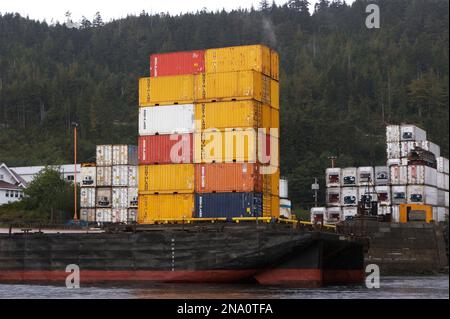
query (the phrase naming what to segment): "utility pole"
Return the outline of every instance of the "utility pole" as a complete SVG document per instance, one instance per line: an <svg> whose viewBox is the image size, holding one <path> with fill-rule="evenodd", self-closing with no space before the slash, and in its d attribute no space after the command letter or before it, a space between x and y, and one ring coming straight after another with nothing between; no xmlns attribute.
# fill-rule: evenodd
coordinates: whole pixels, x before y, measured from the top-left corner
<svg viewBox="0 0 450 319"><path fill-rule="evenodd" d="M314 192L315 207L318 207L318 194L319 186L317 178L314 178L314 184L312 184L311 188Z"/></svg>
<svg viewBox="0 0 450 319"><path fill-rule="evenodd" d="M330 160L331 160L331 168L334 168L335 166L335 161L337 160L337 156L331 156L327 158Z"/></svg>
<svg viewBox="0 0 450 319"><path fill-rule="evenodd" d="M74 218L73 216L74 221L78 221L77 210L77 133L78 123L72 121L72 125L74 129Z"/></svg>

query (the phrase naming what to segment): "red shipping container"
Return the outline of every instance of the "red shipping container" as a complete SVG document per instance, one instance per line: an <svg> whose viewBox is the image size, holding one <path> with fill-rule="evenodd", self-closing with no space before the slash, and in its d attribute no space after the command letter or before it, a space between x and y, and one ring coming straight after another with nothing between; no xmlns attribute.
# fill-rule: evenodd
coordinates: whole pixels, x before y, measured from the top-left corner
<svg viewBox="0 0 450 319"><path fill-rule="evenodd" d="M164 164L187 163L193 163L193 133L189 134L169 135L171 134L163 135L141 136L140 135L138 144L139 148L138 155L139 165ZM176 139L171 139L171 136L176 136Z"/></svg>
<svg viewBox="0 0 450 319"><path fill-rule="evenodd" d="M200 193L225 192L262 192L262 176L259 170L259 165L247 163L213 163L209 164L195 164L195 192Z"/></svg>
<svg viewBox="0 0 450 319"><path fill-rule="evenodd" d="M204 51L189 51L185 52L180 52L156 54L152 54L150 57L150 77L169 76L191 74L196 74L204 72L205 68Z"/></svg>

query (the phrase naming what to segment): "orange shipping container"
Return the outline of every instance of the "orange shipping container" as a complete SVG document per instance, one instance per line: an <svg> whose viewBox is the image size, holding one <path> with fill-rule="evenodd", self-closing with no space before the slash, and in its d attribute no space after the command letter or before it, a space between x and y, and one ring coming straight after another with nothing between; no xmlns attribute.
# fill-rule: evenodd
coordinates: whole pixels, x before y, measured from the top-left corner
<svg viewBox="0 0 450 319"><path fill-rule="evenodd" d="M273 50L271 50L271 76L274 80L279 81L279 56L277 52Z"/></svg>
<svg viewBox="0 0 450 319"><path fill-rule="evenodd" d="M270 194L276 196L280 195L279 194L279 187L280 171L278 167L270 167L273 169L269 170L274 173L270 174L263 174L263 192L266 194Z"/></svg>
<svg viewBox="0 0 450 319"><path fill-rule="evenodd" d="M194 194L169 194L147 195L139 194L138 199L139 204L138 207L138 224L146 224L153 223L157 221L173 221L177 220L179 221L192 218L194 210Z"/></svg>
<svg viewBox="0 0 450 319"><path fill-rule="evenodd" d="M262 176L259 171L259 165L247 163L216 163L212 164L195 164L195 189L197 193L230 192L262 192Z"/></svg>
<svg viewBox="0 0 450 319"><path fill-rule="evenodd" d="M280 201L278 196L271 195L267 194L263 194L263 217L267 217L278 218L280 215Z"/></svg>
<svg viewBox="0 0 450 319"><path fill-rule="evenodd" d="M277 81L273 80L271 80L270 91L270 104L273 108L278 109L279 109L279 84Z"/></svg>

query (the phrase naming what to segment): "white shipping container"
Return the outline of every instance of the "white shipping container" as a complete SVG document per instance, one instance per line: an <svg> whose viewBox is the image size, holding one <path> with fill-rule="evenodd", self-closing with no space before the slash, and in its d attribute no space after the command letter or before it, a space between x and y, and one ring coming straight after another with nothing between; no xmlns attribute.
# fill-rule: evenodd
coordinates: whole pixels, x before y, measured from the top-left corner
<svg viewBox="0 0 450 319"><path fill-rule="evenodd" d="M292 206L291 205L291 201L287 199L281 198L280 199L280 216L285 217L283 218L291 219L291 210Z"/></svg>
<svg viewBox="0 0 450 319"><path fill-rule="evenodd" d="M438 197L437 206L440 206L445 207L446 205L446 192L448 195L448 192L444 190L438 189Z"/></svg>
<svg viewBox="0 0 450 319"><path fill-rule="evenodd" d="M314 207L310 209L311 222L314 223L319 222L323 223L327 210L327 208L325 207Z"/></svg>
<svg viewBox="0 0 450 319"><path fill-rule="evenodd" d="M401 141L423 141L427 140L427 138L426 131L414 125L402 125L401 128Z"/></svg>
<svg viewBox="0 0 450 319"><path fill-rule="evenodd" d="M386 128L386 141L387 143L394 142L399 142L400 140L400 126L398 125L387 125Z"/></svg>
<svg viewBox="0 0 450 319"><path fill-rule="evenodd" d="M391 186L391 201L393 205L404 204L407 202L407 189L406 185L404 186Z"/></svg>
<svg viewBox="0 0 450 319"><path fill-rule="evenodd" d="M139 135L143 136L147 135L166 134L172 134L177 133L181 134L194 132L194 104L187 104L185 105L155 106L153 107L143 107L139 108Z"/></svg>
<svg viewBox="0 0 450 319"><path fill-rule="evenodd" d="M341 183L341 169L339 168L327 168L326 171L326 186L329 187L339 187Z"/></svg>
<svg viewBox="0 0 450 319"><path fill-rule="evenodd" d="M406 185L408 182L408 166L401 165L399 166L395 166L395 165L390 167L390 177L391 185Z"/></svg>
<svg viewBox="0 0 450 319"><path fill-rule="evenodd" d="M449 206L449 192L447 192L449 191L445 192L445 204L444 206L448 208Z"/></svg>
<svg viewBox="0 0 450 319"><path fill-rule="evenodd" d="M374 171L373 167L359 167L357 170L357 182L359 186L370 185L372 185L374 182Z"/></svg>
<svg viewBox="0 0 450 319"><path fill-rule="evenodd" d="M339 207L330 207L328 208L327 209L327 214L326 212L324 223L327 224L334 224L339 222L342 218L342 209Z"/></svg>
<svg viewBox="0 0 450 319"><path fill-rule="evenodd" d="M113 187L112 190L112 207L115 208L128 208L128 188L126 187Z"/></svg>
<svg viewBox="0 0 450 319"><path fill-rule="evenodd" d="M376 166L375 169L375 185L388 185L389 183L389 168L386 166Z"/></svg>
<svg viewBox="0 0 450 319"><path fill-rule="evenodd" d="M111 207L112 203L112 189L110 188L97 188L96 191L96 207Z"/></svg>
<svg viewBox="0 0 450 319"><path fill-rule="evenodd" d="M357 207L343 207L342 210L343 220L348 220L354 218L357 214L358 210Z"/></svg>
<svg viewBox="0 0 450 319"><path fill-rule="evenodd" d="M437 172L437 187L440 189L448 191L449 189L449 175L448 175L444 173Z"/></svg>
<svg viewBox="0 0 450 319"><path fill-rule="evenodd" d="M343 187L341 191L341 205L344 206L354 206L358 204L358 187Z"/></svg>
<svg viewBox="0 0 450 319"><path fill-rule="evenodd" d="M128 207L138 207L138 188L136 187L129 187L128 190Z"/></svg>
<svg viewBox="0 0 450 319"><path fill-rule="evenodd" d="M350 167L342 169L342 186L356 186L357 180L357 168L355 167Z"/></svg>
<svg viewBox="0 0 450 319"><path fill-rule="evenodd" d="M392 215L392 222L399 223L400 221L400 206L396 205L393 205L391 209Z"/></svg>
<svg viewBox="0 0 450 319"><path fill-rule="evenodd" d="M84 221L91 222L95 222L96 218L96 212L95 208L81 208L80 211L80 219Z"/></svg>
<svg viewBox="0 0 450 319"><path fill-rule="evenodd" d="M99 209L96 209L96 221L102 223L108 223L112 222L112 210L107 208L103 208Z"/></svg>
<svg viewBox="0 0 450 319"><path fill-rule="evenodd" d="M407 203L409 204L436 205L437 205L438 201L438 195L437 188L435 187L420 185L407 185Z"/></svg>
<svg viewBox="0 0 450 319"><path fill-rule="evenodd" d="M437 160L437 168L438 172L449 174L449 161L447 158L443 157L439 157L435 160Z"/></svg>
<svg viewBox="0 0 450 319"><path fill-rule="evenodd" d="M128 186L133 187L137 187L138 185L138 167L134 165L129 165L128 168Z"/></svg>
<svg viewBox="0 0 450 319"><path fill-rule="evenodd" d="M82 166L81 169L80 173L81 177L81 187L95 187L96 185L96 167L94 166Z"/></svg>
<svg viewBox="0 0 450 319"><path fill-rule="evenodd" d="M137 209L128 209L127 221L128 223L132 223L137 221L137 213L138 215Z"/></svg>
<svg viewBox="0 0 450 319"><path fill-rule="evenodd" d="M326 193L327 193L327 197L326 202L327 202L327 206L340 206L341 199L341 193L340 195L341 189L339 188L336 187L332 188L327 188Z"/></svg>
<svg viewBox="0 0 450 319"><path fill-rule="evenodd" d="M387 165L388 167L396 165L398 166L401 165L401 160L398 158L394 159L388 159L387 161Z"/></svg>
<svg viewBox="0 0 450 319"><path fill-rule="evenodd" d="M445 222L448 217L448 208L442 207L433 207L433 219L437 222Z"/></svg>
<svg viewBox="0 0 450 319"><path fill-rule="evenodd" d="M379 205L378 208L378 215L390 215L392 213L392 209L391 206L383 206Z"/></svg>
<svg viewBox="0 0 450 319"><path fill-rule="evenodd" d="M408 165L408 184L419 185L427 185L437 187L437 170L431 167L423 165Z"/></svg>
<svg viewBox="0 0 450 319"><path fill-rule="evenodd" d="M128 186L129 172L129 166L127 165L118 165L112 167L112 186Z"/></svg>
<svg viewBox="0 0 450 319"><path fill-rule="evenodd" d="M112 167L110 166L97 166L96 169L96 183L97 187L110 186L112 186Z"/></svg>
<svg viewBox="0 0 450 319"><path fill-rule="evenodd" d="M432 142L428 141L417 141L415 144L416 147L419 147L425 150L429 151L435 155L435 157L440 157L440 146Z"/></svg>
<svg viewBox="0 0 450 319"><path fill-rule="evenodd" d="M96 165L99 166L111 166L112 164L112 145L97 145L96 150Z"/></svg>
<svg viewBox="0 0 450 319"><path fill-rule="evenodd" d="M80 207L83 208L95 208L96 206L96 189L91 187L84 187L80 188Z"/></svg>
<svg viewBox="0 0 450 319"><path fill-rule="evenodd" d="M279 184L279 197L282 198L288 198L288 180L286 179L280 179Z"/></svg>
<svg viewBox="0 0 450 319"><path fill-rule="evenodd" d="M138 160L137 147L134 145L113 145L113 165L136 165L138 164Z"/></svg>
<svg viewBox="0 0 450 319"><path fill-rule="evenodd" d="M407 166L408 164L409 163L407 158L402 158L400 161L400 165L403 166Z"/></svg>
<svg viewBox="0 0 450 319"><path fill-rule="evenodd" d="M375 188L371 186L367 187L368 186L360 186L358 189L358 202L363 202L365 197L367 197L369 202L376 201L378 201L378 198L377 193Z"/></svg>
<svg viewBox="0 0 450 319"><path fill-rule="evenodd" d="M376 186L375 189L376 193L377 191L377 196L379 204L383 206L387 206L391 205L391 187L387 185L382 185L384 186Z"/></svg>
<svg viewBox="0 0 450 319"><path fill-rule="evenodd" d="M128 219L128 209L118 208L113 208L112 211L112 222L115 223L126 223Z"/></svg>
<svg viewBox="0 0 450 319"><path fill-rule="evenodd" d="M387 158L390 159L397 159L401 157L401 153L400 142L388 142L386 146Z"/></svg>
<svg viewBox="0 0 450 319"><path fill-rule="evenodd" d="M400 145L400 157L403 158L407 158L410 152L414 149L415 149L416 143L417 142L411 141L402 141Z"/></svg>

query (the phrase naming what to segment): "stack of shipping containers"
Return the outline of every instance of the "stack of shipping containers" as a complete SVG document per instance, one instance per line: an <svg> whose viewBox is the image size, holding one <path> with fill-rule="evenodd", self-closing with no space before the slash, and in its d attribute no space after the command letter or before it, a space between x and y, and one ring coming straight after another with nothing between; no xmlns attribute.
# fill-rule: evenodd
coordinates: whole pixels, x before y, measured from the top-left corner
<svg viewBox="0 0 450 319"><path fill-rule="evenodd" d="M439 221L443 221L448 214L448 199L446 202L444 197L448 196L448 159L441 157L439 146L427 140L427 135L425 131L414 125L389 125L386 129L387 153L387 163L390 168L390 179L392 190L392 216L394 221L399 221L399 216L400 204L413 204L428 205L433 207L433 219ZM432 167L425 165L408 164L408 154L416 148L421 148L434 154L437 161L437 168ZM445 163L447 163L447 176L445 172Z"/></svg>
<svg viewBox="0 0 450 319"><path fill-rule="evenodd" d="M80 214L81 219L89 222L108 223L124 223L136 221L137 209L137 150L136 146L124 145L98 145L96 149L96 164L83 164L81 169Z"/></svg>
<svg viewBox="0 0 450 319"><path fill-rule="evenodd" d="M279 217L279 171L278 162L271 166L258 156L259 151L271 155L278 152L278 143L273 150L271 146L278 142L278 132L270 135L268 128L279 128L279 117L278 55L265 46L256 45L185 52L155 54L150 57L150 77L139 80L139 223L147 223L194 218L218 218L267 216ZM266 134L258 134L258 127L267 129ZM270 174L262 174L268 168L272 169Z"/></svg>
<svg viewBox="0 0 450 319"><path fill-rule="evenodd" d="M366 196L370 196L370 201L378 201L378 215L391 215L393 221L398 222L399 218L400 204L415 204L432 206L433 220L442 221L448 216L449 200L449 168L448 159L440 156L440 147L427 140L427 135L425 131L413 125L388 125L386 129L387 153L387 165L372 167L327 168L326 173L327 198L326 199L327 211L324 218L325 222L333 222L335 217L340 211L343 219L356 215L358 203ZM408 163L408 154L417 147L429 151L435 155L437 162L437 168L424 165L415 165ZM319 209L315 209L318 215L322 214ZM313 209L310 216L314 220Z"/></svg>

